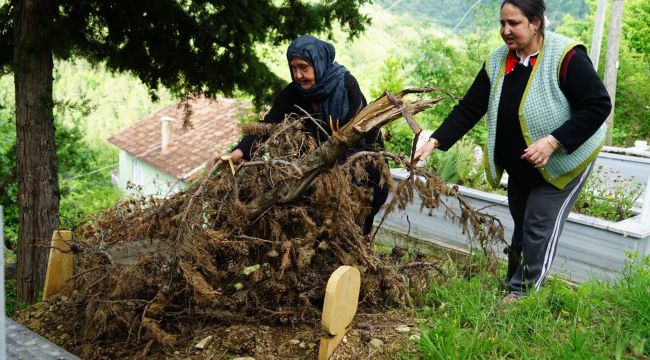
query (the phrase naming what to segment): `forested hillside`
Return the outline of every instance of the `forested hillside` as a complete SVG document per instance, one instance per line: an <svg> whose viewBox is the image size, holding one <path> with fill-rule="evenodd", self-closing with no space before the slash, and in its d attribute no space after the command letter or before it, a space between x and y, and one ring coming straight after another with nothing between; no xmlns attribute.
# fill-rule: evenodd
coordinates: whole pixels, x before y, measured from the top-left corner
<svg viewBox="0 0 650 360"><path fill-rule="evenodd" d="M484 22L486 13L490 16L495 26L498 22L498 11L501 1L495 0L439 0L435 1L425 0L376 0L375 3L395 14L407 14L422 19L430 19L443 26L451 28L455 27L467 11L476 4L476 8L469 12L458 28L470 33L477 24ZM583 18L588 10L585 0L546 0L547 14L552 24L558 24L566 14L577 18Z"/></svg>

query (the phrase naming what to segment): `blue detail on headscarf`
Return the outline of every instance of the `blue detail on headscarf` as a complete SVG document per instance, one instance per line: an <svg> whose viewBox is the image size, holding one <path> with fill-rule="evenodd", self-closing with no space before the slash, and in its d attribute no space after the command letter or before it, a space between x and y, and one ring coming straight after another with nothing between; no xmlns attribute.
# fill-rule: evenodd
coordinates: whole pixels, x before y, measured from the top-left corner
<svg viewBox="0 0 650 360"><path fill-rule="evenodd" d="M333 45L310 35L302 35L293 41L289 46L287 50L287 61L290 62L294 57L298 57L310 63L314 69L315 73L315 85L308 89L303 89L293 78L293 72L291 72L293 83L301 94L306 97L315 99L318 105L318 109L323 121L328 125L330 117L335 125L338 119L342 125L344 123L349 112L349 104L347 91L345 87L344 77L347 70L344 66L334 62L335 54L335 49Z"/></svg>

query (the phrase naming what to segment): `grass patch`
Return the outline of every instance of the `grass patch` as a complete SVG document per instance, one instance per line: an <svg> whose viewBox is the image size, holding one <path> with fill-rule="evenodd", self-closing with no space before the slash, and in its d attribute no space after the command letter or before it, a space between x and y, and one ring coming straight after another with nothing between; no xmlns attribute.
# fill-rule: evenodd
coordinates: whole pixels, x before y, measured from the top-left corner
<svg viewBox="0 0 650 360"><path fill-rule="evenodd" d="M29 305L25 304L18 304L16 301L16 279L10 279L5 281L5 312L6 316L11 317L19 310L25 309Z"/></svg>
<svg viewBox="0 0 650 360"><path fill-rule="evenodd" d="M492 359L497 358L558 359L645 359L650 355L650 258L630 257L623 278L613 285L597 281L589 281L574 289L560 280L549 280L541 290L512 304L499 307L498 302L504 295L500 289L500 278L491 274L480 273L470 279L455 276L444 284L432 283L421 310L423 331L419 343L419 356L429 359Z"/></svg>

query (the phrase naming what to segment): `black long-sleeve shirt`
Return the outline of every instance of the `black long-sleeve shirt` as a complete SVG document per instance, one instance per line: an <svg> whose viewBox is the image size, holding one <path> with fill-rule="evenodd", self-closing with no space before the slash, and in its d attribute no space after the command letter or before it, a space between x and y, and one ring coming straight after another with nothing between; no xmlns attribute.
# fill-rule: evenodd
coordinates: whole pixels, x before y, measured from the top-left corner
<svg viewBox="0 0 650 360"><path fill-rule="evenodd" d="M303 113L298 107L310 113L310 115L316 119L320 120L320 125L327 131L327 135L331 135L329 123L326 123L315 110L311 99L306 97L301 94L294 84L289 84L277 96L272 107L262 120L263 123L278 123L284 120L285 116L292 113L302 115ZM367 105L367 101L361 91L357 80L347 71L344 78L344 85L347 91L349 110L347 116L343 119L339 119L339 127L343 127L346 124L356 115L359 110ZM362 139L361 143L352 148L349 153L352 153L365 150L373 150L376 144L383 149L383 140L380 132L377 130L368 134ZM258 140L256 136L250 135L244 136L235 149L239 148L244 154L244 159L249 160L254 143ZM328 139L313 122L306 122L305 127L319 142Z"/></svg>
<svg viewBox="0 0 650 360"><path fill-rule="evenodd" d="M605 88L594 69L583 47L579 46L569 52L563 61L562 68L566 68L560 81L560 88L570 104L572 112L571 118L551 133L559 142L567 153L573 152L596 132L611 111L611 101ZM528 175L541 179L540 173L529 163L521 158L526 147L518 116L518 110L533 67L523 65L518 63L513 71L505 76L498 108L495 159L498 164L506 169L510 175ZM438 139L440 150L446 150L468 132L487 112L490 93L490 81L484 66L482 67L469 90L431 137Z"/></svg>

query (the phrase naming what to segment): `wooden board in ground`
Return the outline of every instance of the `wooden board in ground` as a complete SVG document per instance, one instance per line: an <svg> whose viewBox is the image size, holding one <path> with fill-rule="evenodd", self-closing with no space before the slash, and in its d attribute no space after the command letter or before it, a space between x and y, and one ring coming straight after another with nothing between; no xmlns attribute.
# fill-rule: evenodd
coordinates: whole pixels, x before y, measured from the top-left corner
<svg viewBox="0 0 650 360"><path fill-rule="evenodd" d="M321 323L324 330L332 336L321 337L318 360L325 360L329 359L341 341L343 337L350 329L350 324L357 310L358 300L360 289L360 273L358 269L350 266L341 266L331 275L327 284Z"/></svg>
<svg viewBox="0 0 650 360"><path fill-rule="evenodd" d="M73 238L71 231L64 230L54 231L51 245L43 293L43 299L58 293L65 284L65 281L73 275L73 255L71 251L71 247Z"/></svg>

